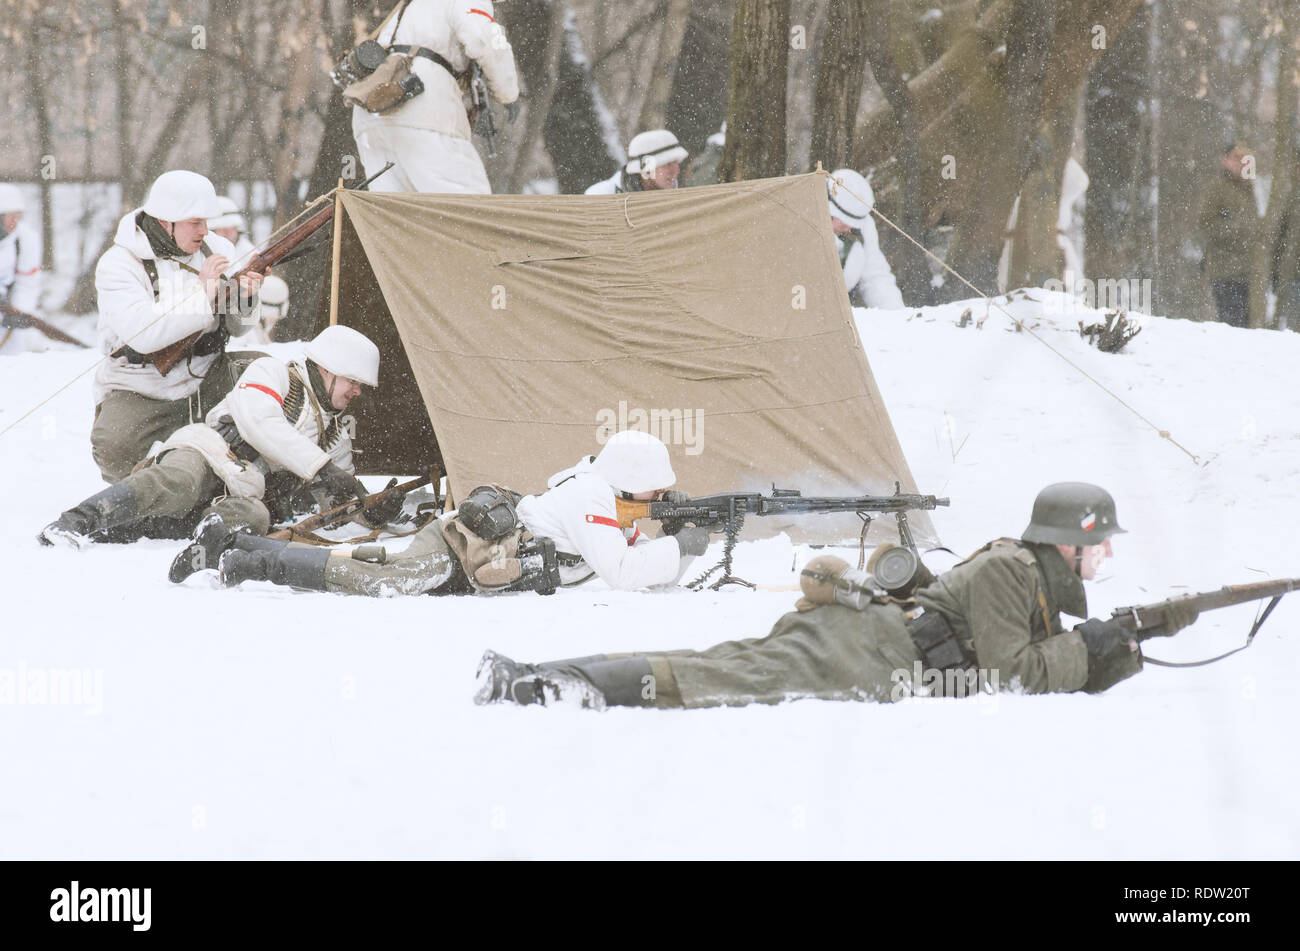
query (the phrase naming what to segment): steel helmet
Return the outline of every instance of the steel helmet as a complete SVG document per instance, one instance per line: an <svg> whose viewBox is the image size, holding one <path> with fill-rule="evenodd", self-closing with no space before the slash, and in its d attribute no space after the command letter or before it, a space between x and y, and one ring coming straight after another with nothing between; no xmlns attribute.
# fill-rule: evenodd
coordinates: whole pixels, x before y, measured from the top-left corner
<svg viewBox="0 0 1300 951"><path fill-rule="evenodd" d="M873 191L864 177L853 169L844 168L833 171L827 181L829 210L832 217L838 218L855 228L859 228L868 218L874 199Z"/></svg>
<svg viewBox="0 0 1300 951"><path fill-rule="evenodd" d="M7 183L0 183L0 214L21 213L25 211L25 204L20 189L15 185Z"/></svg>
<svg viewBox="0 0 1300 951"><path fill-rule="evenodd" d="M283 279L273 274L266 275L260 288L259 295L260 302L264 305L281 306L287 303L289 294L288 285Z"/></svg>
<svg viewBox="0 0 1300 951"><path fill-rule="evenodd" d="M238 205L231 199L225 196L217 196L216 200L221 212L218 216L207 219L207 225L210 230L221 228L235 227L241 232L246 232L247 224L244 216L240 213Z"/></svg>
<svg viewBox="0 0 1300 951"><path fill-rule="evenodd" d="M638 493L666 488L672 485L676 480L665 444L655 436L636 430L625 430L611 436L595 459L593 467L615 490L627 493Z"/></svg>
<svg viewBox="0 0 1300 951"><path fill-rule="evenodd" d="M1093 484L1077 482L1064 482L1050 485L1042 490L1035 499L1030 522L1021 537L1023 541L1080 546L1099 545L1110 535L1126 532L1118 523L1113 498L1107 491Z"/></svg>
<svg viewBox="0 0 1300 951"><path fill-rule="evenodd" d="M142 209L147 214L159 220L174 222L195 219L208 219L215 218L223 213L213 185L205 176L186 170L173 170L161 174L151 187Z"/></svg>
<svg viewBox="0 0 1300 951"><path fill-rule="evenodd" d="M332 374L349 378L368 386L377 386L380 355L377 346L361 333L352 328L340 325L334 325L324 329L305 346L305 356Z"/></svg>
<svg viewBox="0 0 1300 951"><path fill-rule="evenodd" d="M681 146L676 136L668 130L660 129L640 133L631 140L628 149L629 160L626 164L625 171L631 174L652 172L655 168L675 162L681 162L690 156L687 150Z"/></svg>

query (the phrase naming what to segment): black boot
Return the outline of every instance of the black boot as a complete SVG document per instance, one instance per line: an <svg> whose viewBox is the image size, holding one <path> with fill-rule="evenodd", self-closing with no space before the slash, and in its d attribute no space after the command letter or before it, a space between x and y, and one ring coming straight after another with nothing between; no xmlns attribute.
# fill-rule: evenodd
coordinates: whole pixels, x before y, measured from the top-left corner
<svg viewBox="0 0 1300 951"><path fill-rule="evenodd" d="M93 536L135 521L139 518L134 492L125 483L118 483L88 498L75 507L66 511L55 521L46 526L37 537L42 545L55 545L80 549L98 540Z"/></svg>
<svg viewBox="0 0 1300 951"><path fill-rule="evenodd" d="M523 705L530 704L546 705L561 702L587 709L604 710L607 704L605 697L582 672L582 668L566 664L561 666L522 664L489 650L481 659L477 674L479 685L474 697L475 703L481 705L489 703L508 701Z"/></svg>
<svg viewBox="0 0 1300 951"><path fill-rule="evenodd" d="M267 538L253 534L247 526L231 529L219 514L213 513L203 518L195 530L192 543L179 553L171 564L168 576L173 583L180 583L197 571L207 568L217 568L222 554L233 547L248 551L266 550L275 552L288 546L288 541Z"/></svg>
<svg viewBox="0 0 1300 951"><path fill-rule="evenodd" d="M249 580L258 580L310 590L325 591L325 570L330 554L328 548L282 548L278 550L262 549L248 552L236 546L222 554L219 563L221 582L229 588Z"/></svg>

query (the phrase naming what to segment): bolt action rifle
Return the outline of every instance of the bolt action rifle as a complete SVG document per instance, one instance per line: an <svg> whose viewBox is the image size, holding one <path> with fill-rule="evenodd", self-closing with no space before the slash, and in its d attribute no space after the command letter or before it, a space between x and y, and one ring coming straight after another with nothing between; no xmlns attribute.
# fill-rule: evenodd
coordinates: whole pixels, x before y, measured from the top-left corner
<svg viewBox="0 0 1300 951"><path fill-rule="evenodd" d="M1180 596L1146 605L1116 608L1113 612L1111 620L1124 628L1136 641L1140 642L1174 633L1166 629L1166 614L1171 607L1176 606L1193 609L1199 613L1255 600L1271 599L1254 623L1244 645L1216 657L1200 661L1181 663L1166 662L1145 656L1146 661L1160 666L1177 667L1200 666L1220 660L1247 648L1262 625L1286 593L1300 589L1300 578L1290 578L1227 586L1215 591Z"/></svg>
<svg viewBox="0 0 1300 951"><path fill-rule="evenodd" d="M35 328L48 338L55 341L74 344L82 348L90 348L90 345L31 314L13 307L6 302L0 302L0 313L9 318L3 325L16 329L20 329L28 326Z"/></svg>
<svg viewBox="0 0 1300 951"><path fill-rule="evenodd" d="M323 206L256 254L232 277L222 277L217 299L226 306L240 293L238 282L243 275L254 272L263 275L273 266L296 257L315 247L297 250L304 242L332 220L335 204L330 195L325 195L315 200ZM143 355L146 361L153 364L160 374L165 376L185 357L204 332L198 331L155 352ZM356 186L351 190L362 190L394 165L391 161L385 167Z"/></svg>
<svg viewBox="0 0 1300 951"><path fill-rule="evenodd" d="M680 503L661 501L641 502L615 499L619 525L630 527L637 518L649 518L663 521L671 532L688 522L726 535L722 560L687 586L696 591L716 572L721 570L722 576L709 587L715 591L724 584L733 583L755 586L731 574L733 550L747 515L766 516L787 514L855 512L863 522L862 537L864 542L872 516L882 513L896 515L900 541L915 552L916 545L907 522L907 511L930 510L950 504L949 499L931 495L903 494L897 482L896 493L888 496L826 497L803 497L799 490L773 488L770 496L754 493L722 494L696 498Z"/></svg>

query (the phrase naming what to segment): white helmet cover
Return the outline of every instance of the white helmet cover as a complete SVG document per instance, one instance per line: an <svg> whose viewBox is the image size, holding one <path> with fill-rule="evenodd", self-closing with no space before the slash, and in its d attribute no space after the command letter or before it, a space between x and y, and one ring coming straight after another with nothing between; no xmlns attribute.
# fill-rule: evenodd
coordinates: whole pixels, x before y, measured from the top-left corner
<svg viewBox="0 0 1300 951"><path fill-rule="evenodd" d="M675 162L685 161L690 155L685 148L681 146L675 135L667 130L659 129L640 133L631 140L628 149L629 160L625 167L625 171L630 174L653 172L655 168Z"/></svg>
<svg viewBox="0 0 1300 951"><path fill-rule="evenodd" d="M615 490L630 493L638 493L666 488L674 484L676 480L665 444L655 436L636 430L625 430L611 436L595 459L593 467Z"/></svg>
<svg viewBox="0 0 1300 951"><path fill-rule="evenodd" d="M7 183L0 183L0 214L20 213L25 211L25 204L20 189L15 185Z"/></svg>
<svg viewBox="0 0 1300 951"><path fill-rule="evenodd" d="M219 216L208 219L207 224L209 230L215 230L221 228L235 227L241 232L247 232L247 224L244 216L240 213L238 205L231 199L225 196L217 196L217 202L222 212Z"/></svg>
<svg viewBox="0 0 1300 951"><path fill-rule="evenodd" d="M287 304L289 293L287 282L273 274L267 274L264 279L259 291L260 302L264 305L270 305L277 306Z"/></svg>
<svg viewBox="0 0 1300 951"><path fill-rule="evenodd" d="M213 185L205 176L186 170L173 170L164 173L153 183L142 209L147 214L160 220L172 222L215 218L223 214Z"/></svg>
<svg viewBox="0 0 1300 951"><path fill-rule="evenodd" d="M349 378L368 386L377 386L380 355L378 347L364 335L352 328L340 325L334 325L324 329L305 346L305 356L332 374Z"/></svg>
<svg viewBox="0 0 1300 951"><path fill-rule="evenodd" d="M855 228L860 227L867 219L874 201L874 196L872 190L864 177L853 169L843 168L831 173L827 181L829 210L832 217L838 218ZM842 186L836 183L838 178Z"/></svg>

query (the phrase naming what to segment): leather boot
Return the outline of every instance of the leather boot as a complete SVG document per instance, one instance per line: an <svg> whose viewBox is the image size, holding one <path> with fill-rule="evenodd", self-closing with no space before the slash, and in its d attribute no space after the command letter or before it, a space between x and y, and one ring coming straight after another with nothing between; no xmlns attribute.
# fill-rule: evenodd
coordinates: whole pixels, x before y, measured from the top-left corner
<svg viewBox="0 0 1300 951"><path fill-rule="evenodd" d="M249 580L258 580L310 590L325 591L325 569L331 552L326 548L294 548L284 547L277 550L260 549L250 552L235 546L222 554L219 563L221 582L229 588Z"/></svg>
<svg viewBox="0 0 1300 951"><path fill-rule="evenodd" d="M134 491L125 483L117 483L86 499L77 506L64 512L57 520L46 526L37 537L39 542L44 545L68 547L80 549L96 541L95 535L134 522L139 518Z"/></svg>
<svg viewBox="0 0 1300 951"><path fill-rule="evenodd" d="M264 550L277 551L288 545L287 541L267 538L252 534L247 527L230 528L220 514L214 513L205 517L195 530L192 543L179 553L172 562L168 575L170 582L180 583L197 571L207 568L217 568L222 554L233 547L248 551Z"/></svg>

